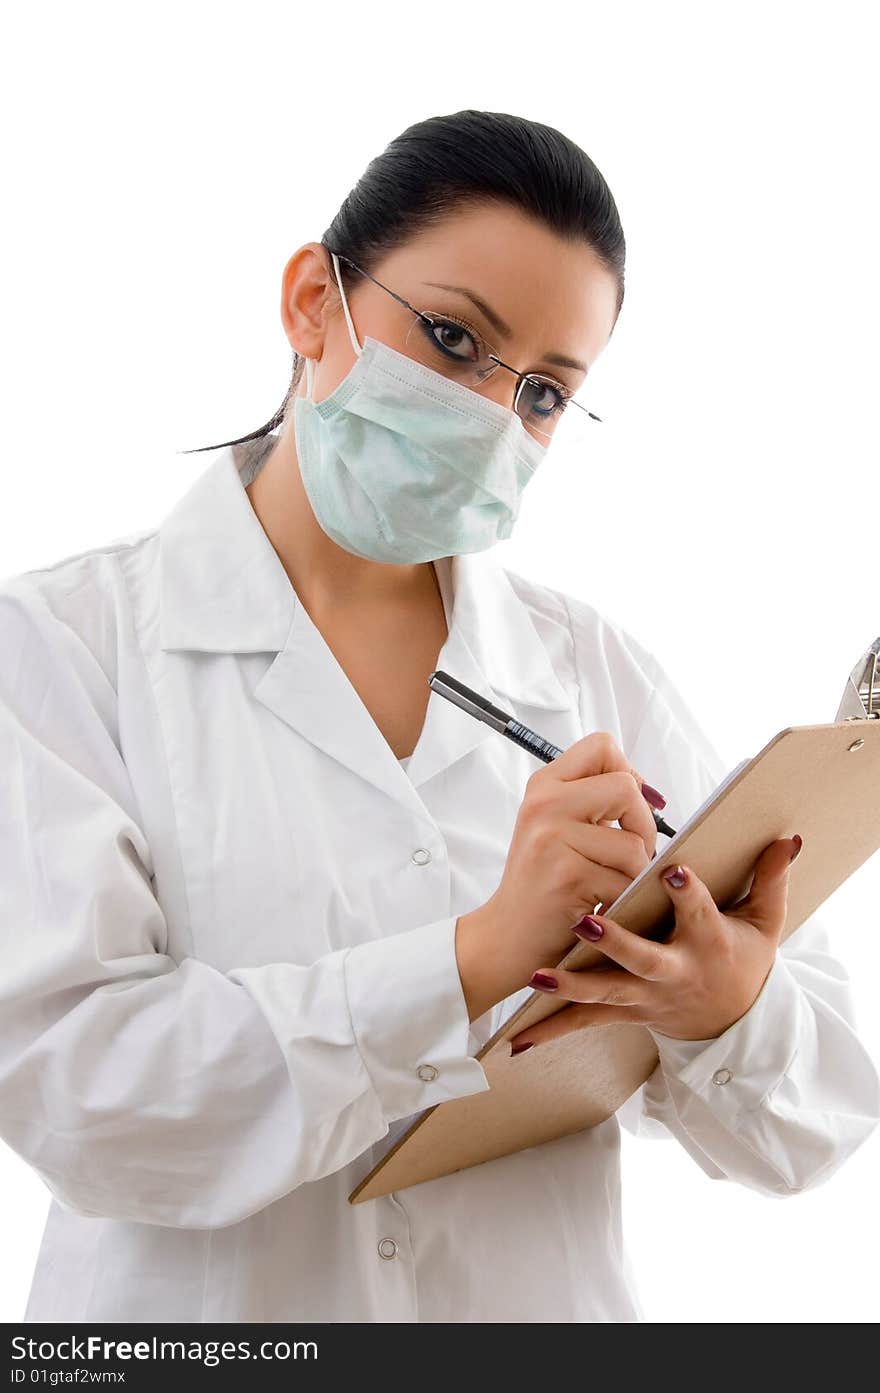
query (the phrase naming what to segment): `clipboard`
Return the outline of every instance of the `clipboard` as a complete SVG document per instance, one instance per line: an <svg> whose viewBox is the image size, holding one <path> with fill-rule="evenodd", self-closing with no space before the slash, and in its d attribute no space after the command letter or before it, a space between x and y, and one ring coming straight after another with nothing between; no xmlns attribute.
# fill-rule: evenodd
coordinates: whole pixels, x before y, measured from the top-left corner
<svg viewBox="0 0 880 1393"><path fill-rule="evenodd" d="M631 931L658 940L666 937L674 923L674 909L659 879L665 869L680 860L691 866L724 909L749 892L755 860L769 843L798 829L804 837L803 848L790 873L787 913L781 936L783 942L880 847L880 642L877 638L851 674L834 723L781 729L756 755L733 770L605 912ZM652 1036L642 1024L616 1023L567 1034L511 1059L507 1039L568 1005L536 990L502 1024L475 1056L488 1076L490 1089L440 1103L422 1112L349 1195L349 1203L356 1204L600 1124L616 1111L650 1076L660 1058ZM570 969L588 968L608 961L598 949L580 939L557 965Z"/></svg>

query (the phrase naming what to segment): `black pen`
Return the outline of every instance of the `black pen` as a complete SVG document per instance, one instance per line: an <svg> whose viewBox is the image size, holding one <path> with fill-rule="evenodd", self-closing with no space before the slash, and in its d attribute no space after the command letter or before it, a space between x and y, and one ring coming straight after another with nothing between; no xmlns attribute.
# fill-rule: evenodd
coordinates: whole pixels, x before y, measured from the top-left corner
<svg viewBox="0 0 880 1393"><path fill-rule="evenodd" d="M429 687L475 718L487 724L495 730L547 764L565 752L445 672L438 670L429 676ZM658 831L670 838L676 836L675 832L656 809L650 808Z"/></svg>

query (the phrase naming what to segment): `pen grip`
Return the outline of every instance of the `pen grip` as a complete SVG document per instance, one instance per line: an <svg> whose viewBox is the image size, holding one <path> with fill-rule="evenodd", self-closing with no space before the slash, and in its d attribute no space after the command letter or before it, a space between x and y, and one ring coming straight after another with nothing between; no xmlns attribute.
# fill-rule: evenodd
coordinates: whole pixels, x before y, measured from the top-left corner
<svg viewBox="0 0 880 1393"><path fill-rule="evenodd" d="M563 753L560 748L545 740L527 727L518 722L512 720L505 729L504 734L515 743L548 764Z"/></svg>

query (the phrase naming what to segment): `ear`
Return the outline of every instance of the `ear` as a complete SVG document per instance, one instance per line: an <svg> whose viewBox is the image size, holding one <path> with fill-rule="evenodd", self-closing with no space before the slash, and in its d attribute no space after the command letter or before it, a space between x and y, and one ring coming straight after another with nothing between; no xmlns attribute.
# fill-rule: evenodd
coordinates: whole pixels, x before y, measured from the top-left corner
<svg viewBox="0 0 880 1393"><path fill-rule="evenodd" d="M338 294L334 283L328 251L320 242L309 242L300 247L289 259L284 269L282 280L281 316L284 329L292 349L297 353L314 360L321 358L325 338L327 314Z"/></svg>

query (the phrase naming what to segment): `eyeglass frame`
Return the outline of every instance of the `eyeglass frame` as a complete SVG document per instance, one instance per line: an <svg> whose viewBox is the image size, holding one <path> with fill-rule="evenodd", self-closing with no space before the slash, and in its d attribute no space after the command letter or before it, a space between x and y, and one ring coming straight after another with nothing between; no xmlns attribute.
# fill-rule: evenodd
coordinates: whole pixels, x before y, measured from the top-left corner
<svg viewBox="0 0 880 1393"><path fill-rule="evenodd" d="M327 248L328 252L385 291L419 318L429 324L433 323L429 316L428 312L420 311L402 296L385 285L344 255ZM514 411L524 382L541 385L542 379L540 375L528 372L521 372L505 362L492 350L488 355L496 364L511 372L517 380L514 402ZM574 405L601 424L603 419L576 400L573 395L563 396L564 403L563 414L569 405ZM546 374L546 380L553 382L565 392L564 384ZM491 346L483 339L484 347L488 350ZM488 372L482 380L488 380Z"/></svg>

